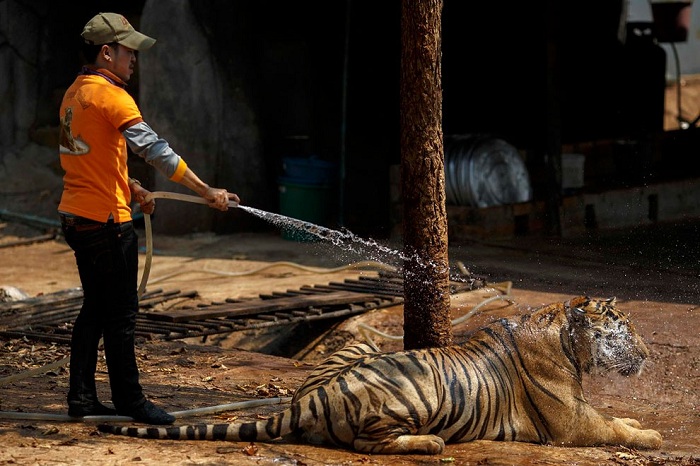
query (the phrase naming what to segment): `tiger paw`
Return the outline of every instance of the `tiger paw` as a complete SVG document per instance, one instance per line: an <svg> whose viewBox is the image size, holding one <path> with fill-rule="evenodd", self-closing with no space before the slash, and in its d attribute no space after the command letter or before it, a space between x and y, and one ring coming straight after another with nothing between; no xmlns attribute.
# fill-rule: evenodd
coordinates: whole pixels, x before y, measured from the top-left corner
<svg viewBox="0 0 700 466"><path fill-rule="evenodd" d="M427 454L432 455L442 453L445 447L445 443L442 438L434 435L402 435L387 443L381 442L369 442L356 439L353 446L358 451L371 453L392 454Z"/></svg>
<svg viewBox="0 0 700 466"><path fill-rule="evenodd" d="M661 447L663 439L660 433L656 431L651 429L645 430L639 430L638 448L645 449L658 449Z"/></svg>
<svg viewBox="0 0 700 466"><path fill-rule="evenodd" d="M641 424L638 420L631 418L615 418L618 419L625 424L632 427L639 429L641 429Z"/></svg>

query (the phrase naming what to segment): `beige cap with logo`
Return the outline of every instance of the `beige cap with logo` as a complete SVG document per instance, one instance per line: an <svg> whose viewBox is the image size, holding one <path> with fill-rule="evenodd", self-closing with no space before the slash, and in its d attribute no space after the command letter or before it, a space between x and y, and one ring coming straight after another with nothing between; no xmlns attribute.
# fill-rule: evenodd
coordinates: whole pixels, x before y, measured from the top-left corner
<svg viewBox="0 0 700 466"><path fill-rule="evenodd" d="M98 45L113 43L115 42L134 50L143 51L148 49L153 46L156 40L139 32L134 29L124 16L116 13L99 13L90 20L85 26L81 35L87 43Z"/></svg>

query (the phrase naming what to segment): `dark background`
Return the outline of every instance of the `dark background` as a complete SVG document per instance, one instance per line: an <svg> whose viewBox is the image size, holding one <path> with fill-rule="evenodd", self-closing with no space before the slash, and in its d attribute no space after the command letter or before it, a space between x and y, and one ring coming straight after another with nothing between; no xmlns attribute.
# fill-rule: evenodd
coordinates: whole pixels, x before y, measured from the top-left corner
<svg viewBox="0 0 700 466"><path fill-rule="evenodd" d="M444 134L487 134L507 140L524 155L532 181L535 199L552 201L551 181L557 158L566 149L584 153L592 145L599 149L587 154L586 190L595 191L698 176L698 158L673 160L696 146L696 130L663 132L663 120L666 55L652 37L620 39L622 1L601 0L472 2L445 0L443 15ZM259 188L261 207L275 211L277 179L284 156L314 156L336 164L340 181L333 184L330 226L345 226L361 235L388 236L391 231L389 167L399 164L400 1L339 0L190 1L191 8L206 33L217 61L226 68L231 46L246 64L234 66L247 85L259 127L270 183ZM42 19L44 40L50 52L39 83L42 104L37 111L37 125L57 123L58 96L72 82L80 65L79 34L86 21L100 10L122 12L137 28L144 1L80 1L48 2L35 11ZM130 89L138 99L137 75ZM599 164L613 169L595 171Z"/></svg>

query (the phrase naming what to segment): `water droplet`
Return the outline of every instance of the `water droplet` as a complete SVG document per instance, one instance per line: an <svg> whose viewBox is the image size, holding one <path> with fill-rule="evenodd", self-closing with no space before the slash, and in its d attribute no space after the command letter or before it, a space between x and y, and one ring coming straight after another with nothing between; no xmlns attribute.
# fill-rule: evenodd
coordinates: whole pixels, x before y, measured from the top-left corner
<svg viewBox="0 0 700 466"><path fill-rule="evenodd" d="M355 253L362 257L369 258L385 264L393 266L399 271L403 271L403 263L412 261L418 266L416 270L428 270L428 268L440 268L444 266L431 260L424 259L416 255L409 255L381 244L372 239L366 239L358 236L347 230L339 231L301 220L239 204L238 208L258 217L284 231L297 230L303 231L314 236L319 239L330 243L344 251ZM471 283L474 279L458 274L451 274L450 279L457 282Z"/></svg>

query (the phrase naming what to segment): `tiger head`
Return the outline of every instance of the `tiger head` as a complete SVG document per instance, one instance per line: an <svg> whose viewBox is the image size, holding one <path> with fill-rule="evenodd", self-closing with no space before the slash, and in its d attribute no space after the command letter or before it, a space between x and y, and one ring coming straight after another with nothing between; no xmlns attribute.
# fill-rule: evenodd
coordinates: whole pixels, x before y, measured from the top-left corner
<svg viewBox="0 0 700 466"><path fill-rule="evenodd" d="M649 351L634 327L625 314L616 308L616 297L605 300L596 300L585 297L578 297L573 299L566 303L566 311L569 324L569 332L574 348L574 352L581 368L587 372L606 372L615 371L625 376L638 375L642 370L645 360L649 355Z"/></svg>

